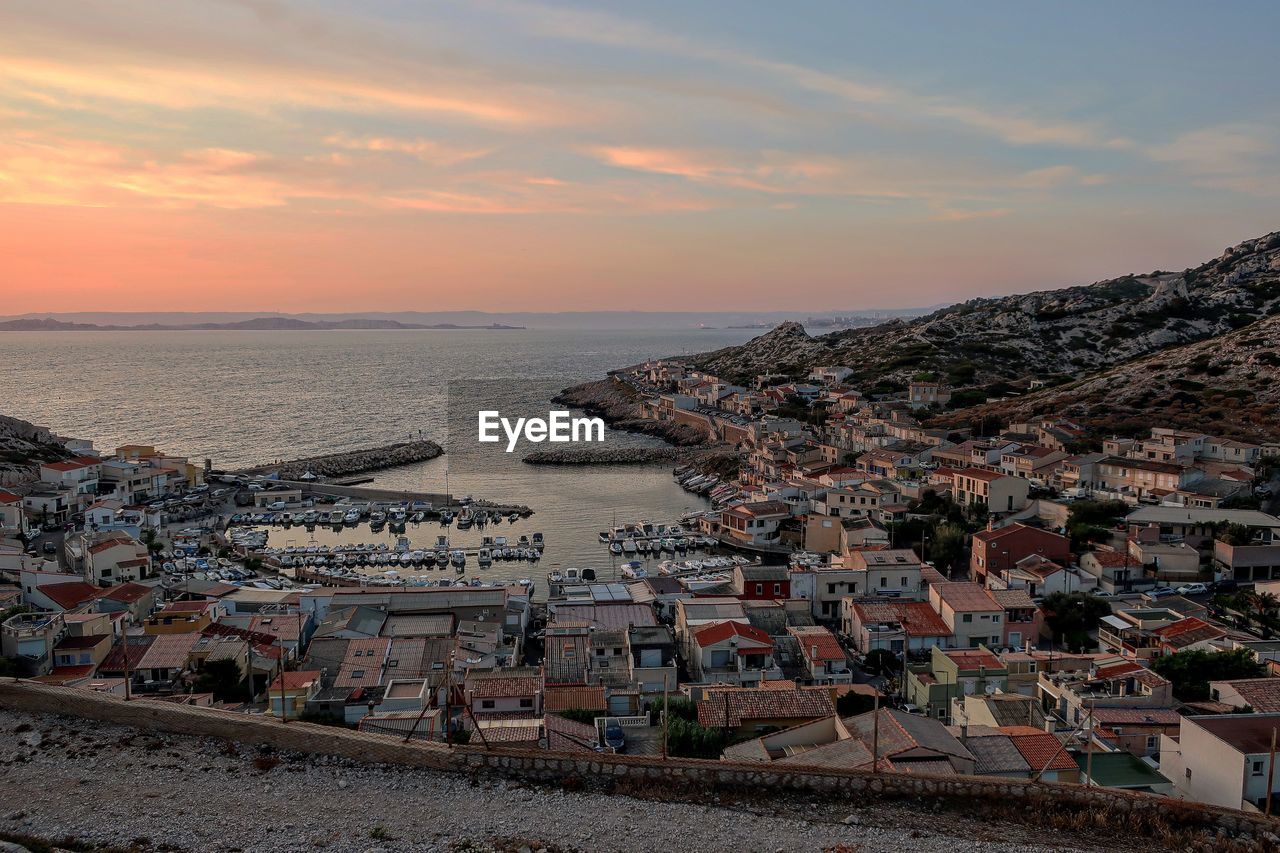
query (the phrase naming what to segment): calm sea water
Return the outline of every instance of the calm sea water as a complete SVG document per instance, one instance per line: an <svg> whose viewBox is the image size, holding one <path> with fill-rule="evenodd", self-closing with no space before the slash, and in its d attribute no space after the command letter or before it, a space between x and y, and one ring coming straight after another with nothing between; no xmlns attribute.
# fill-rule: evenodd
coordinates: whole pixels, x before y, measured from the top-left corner
<svg viewBox="0 0 1280 853"><path fill-rule="evenodd" d="M742 342L754 334L749 330L575 331L556 330L424 331L7 333L0 336L0 363L5 365L0 411L70 435L92 439L104 450L126 443L154 444L170 452L214 460L215 467L232 467L381 444L421 434L450 447L449 433L474 422L476 405L523 415L547 412L550 396L559 388L650 357L695 352ZM683 508L703 505L674 483L666 466L549 467L524 465L517 454L482 460L447 455L434 461L377 473L374 486L443 492L447 475L451 492L529 506L536 512L529 520L484 531L513 537L540 529L548 540L545 558L536 570L518 563L497 564L485 574L497 580L540 575L554 566L591 566L608 569L615 561L596 540L596 530L643 517L659 522L674 520ZM443 531L459 546L477 543L481 532L444 531L433 524L409 530L415 546L428 547ZM607 442L626 445L653 444L655 440L611 432ZM348 541L375 541L366 527L341 535ZM273 533L272 544L284 544L308 533ZM338 535L322 530L315 538L332 541Z"/></svg>

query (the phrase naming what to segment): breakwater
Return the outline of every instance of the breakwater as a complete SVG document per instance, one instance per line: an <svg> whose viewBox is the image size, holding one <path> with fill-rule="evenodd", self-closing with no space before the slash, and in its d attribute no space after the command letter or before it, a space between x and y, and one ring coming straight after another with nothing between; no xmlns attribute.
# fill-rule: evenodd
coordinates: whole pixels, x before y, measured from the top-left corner
<svg viewBox="0 0 1280 853"><path fill-rule="evenodd" d="M309 472L317 477L326 478L343 477L426 461L440 456L444 451L436 442L424 440L395 443L376 447L316 456L265 464L242 470L237 473L246 474L277 474L281 480L299 480Z"/></svg>

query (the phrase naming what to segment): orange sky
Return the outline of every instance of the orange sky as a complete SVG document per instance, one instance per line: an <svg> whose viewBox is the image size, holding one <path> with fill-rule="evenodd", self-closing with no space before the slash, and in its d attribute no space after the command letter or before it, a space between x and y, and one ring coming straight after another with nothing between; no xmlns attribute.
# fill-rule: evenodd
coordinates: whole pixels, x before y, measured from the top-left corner
<svg viewBox="0 0 1280 853"><path fill-rule="evenodd" d="M1198 263L1235 241L1275 228L1277 134L1265 111L1241 121L1228 106L1186 91L1141 77L1141 56L1119 69L1038 47L1043 74L1026 73L1006 34L964 19L942 28L958 38L993 39L971 60L946 62L928 32L889 51L909 12L854 13L843 3L818 3L803 23L754 4L730 30L713 29L715 4L605 12L593 5L494 0L423 5L242 0L64 4L17 0L0 6L0 28L9 35L0 68L0 314L86 310L367 311L371 310L836 309L918 306ZM1104 34L1077 33L1077 49L1112 56ZM1201 76L1263 71L1218 58Z"/></svg>

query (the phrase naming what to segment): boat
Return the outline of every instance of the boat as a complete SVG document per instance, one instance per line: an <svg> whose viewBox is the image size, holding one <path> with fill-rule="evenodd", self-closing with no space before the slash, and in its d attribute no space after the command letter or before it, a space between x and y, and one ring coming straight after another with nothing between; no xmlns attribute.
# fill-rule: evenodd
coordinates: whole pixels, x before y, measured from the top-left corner
<svg viewBox="0 0 1280 853"><path fill-rule="evenodd" d="M349 524L355 524L359 522L361 515L360 511L357 509L350 509L344 514L343 519L344 523Z"/></svg>
<svg viewBox="0 0 1280 853"><path fill-rule="evenodd" d="M598 538L601 543L606 544L610 541L611 537L611 531L598 531Z"/></svg>
<svg viewBox="0 0 1280 853"><path fill-rule="evenodd" d="M543 534L540 532L534 532L531 539L533 547L541 551L545 547Z"/></svg>
<svg viewBox="0 0 1280 853"><path fill-rule="evenodd" d="M486 567L492 564L492 558L490 549L486 547L481 547L478 552L477 557L478 564L482 567Z"/></svg>
<svg viewBox="0 0 1280 853"><path fill-rule="evenodd" d="M449 525L453 522L455 515L451 510L442 510L440 514L440 522L444 525Z"/></svg>
<svg viewBox="0 0 1280 853"><path fill-rule="evenodd" d="M464 506L460 511L456 520L459 529L468 529L473 525L475 518L474 513L470 506Z"/></svg>
<svg viewBox="0 0 1280 853"><path fill-rule="evenodd" d="M449 552L445 550L437 550L434 556L435 562L442 567L448 565L450 559Z"/></svg>
<svg viewBox="0 0 1280 853"><path fill-rule="evenodd" d="M633 554L637 552L637 546L635 540L632 538L627 538L622 541L622 550L629 554Z"/></svg>
<svg viewBox="0 0 1280 853"><path fill-rule="evenodd" d="M465 566L466 558L465 552L459 549L456 549L451 552L449 556L450 561L455 567L460 568Z"/></svg>
<svg viewBox="0 0 1280 853"><path fill-rule="evenodd" d="M641 580L648 577L648 573L639 561L633 561L624 565L621 570L621 577L633 580Z"/></svg>
<svg viewBox="0 0 1280 853"><path fill-rule="evenodd" d="M520 516L518 512L513 511L508 514L508 521L511 523L515 523L519 520Z"/></svg>
<svg viewBox="0 0 1280 853"><path fill-rule="evenodd" d="M610 551L614 554L623 554L623 546L621 542L617 541L612 541L609 546Z"/></svg>

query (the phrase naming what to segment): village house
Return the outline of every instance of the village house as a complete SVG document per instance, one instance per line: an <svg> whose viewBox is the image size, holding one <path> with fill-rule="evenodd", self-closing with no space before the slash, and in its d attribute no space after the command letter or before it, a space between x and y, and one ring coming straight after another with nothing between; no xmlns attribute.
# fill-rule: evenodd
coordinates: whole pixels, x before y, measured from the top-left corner
<svg viewBox="0 0 1280 853"><path fill-rule="evenodd" d="M930 605L940 616L952 634L954 645L959 648L973 648L983 645L1000 646L1004 641L1004 609L989 592L976 582L949 582L930 585L928 592Z"/></svg>
<svg viewBox="0 0 1280 853"><path fill-rule="evenodd" d="M1000 528L991 527L972 535L970 571L975 581L986 584L989 576L1002 578L1022 560L1034 554L1064 566L1072 560L1071 542L1069 538L1040 528L1017 522Z"/></svg>
<svg viewBox="0 0 1280 853"><path fill-rule="evenodd" d="M790 626L787 631L798 643L809 682L815 684L852 684L852 673L847 655L834 635L826 628L819 626Z"/></svg>
<svg viewBox="0 0 1280 853"><path fill-rule="evenodd" d="M1030 485L1026 479L1010 476L1005 473L981 469L971 468L953 472L952 481L952 493L955 501L962 506L974 508L983 506L991 513L1003 513L1019 511L1026 508L1029 501Z"/></svg>
<svg viewBox="0 0 1280 853"><path fill-rule="evenodd" d="M884 649L897 653L907 650L917 652L937 646L952 646L952 631L928 602L912 601L871 601L847 597L842 600L841 630L844 635L851 638L856 649L864 655L876 649Z"/></svg>
<svg viewBox="0 0 1280 853"><path fill-rule="evenodd" d="M844 568L861 574L854 577L852 587L848 588L846 594L851 595L900 597L914 599L921 598L921 560L911 549L872 549L868 550L853 550L844 557ZM833 609L832 616L839 616Z"/></svg>
<svg viewBox="0 0 1280 853"><path fill-rule="evenodd" d="M1178 736L1161 735L1160 751L1160 773L1173 783L1173 797L1234 809L1261 810L1280 792L1280 773L1270 773L1274 732L1280 725L1280 714L1259 714L1185 717L1181 719Z"/></svg>
<svg viewBox="0 0 1280 853"><path fill-rule="evenodd" d="M783 729L834 715L835 709L829 693L820 688L774 690L721 688L704 693L705 698L697 703L698 723L707 728L718 728L737 736L756 734L764 730Z"/></svg>
<svg viewBox="0 0 1280 853"><path fill-rule="evenodd" d="M782 678L782 674L774 660L774 642L767 633L749 624L735 621L723 621L702 626L693 632L691 645L692 655L688 661L691 677L699 681L721 682L755 688L766 680Z"/></svg>
<svg viewBox="0 0 1280 853"><path fill-rule="evenodd" d="M927 715L945 721L951 720L957 701L962 707L965 695L1002 691L1007 687L1008 671L1003 662L983 644L973 649L961 649L945 650L933 647L928 665L908 667L906 675L906 694L910 702Z"/></svg>

